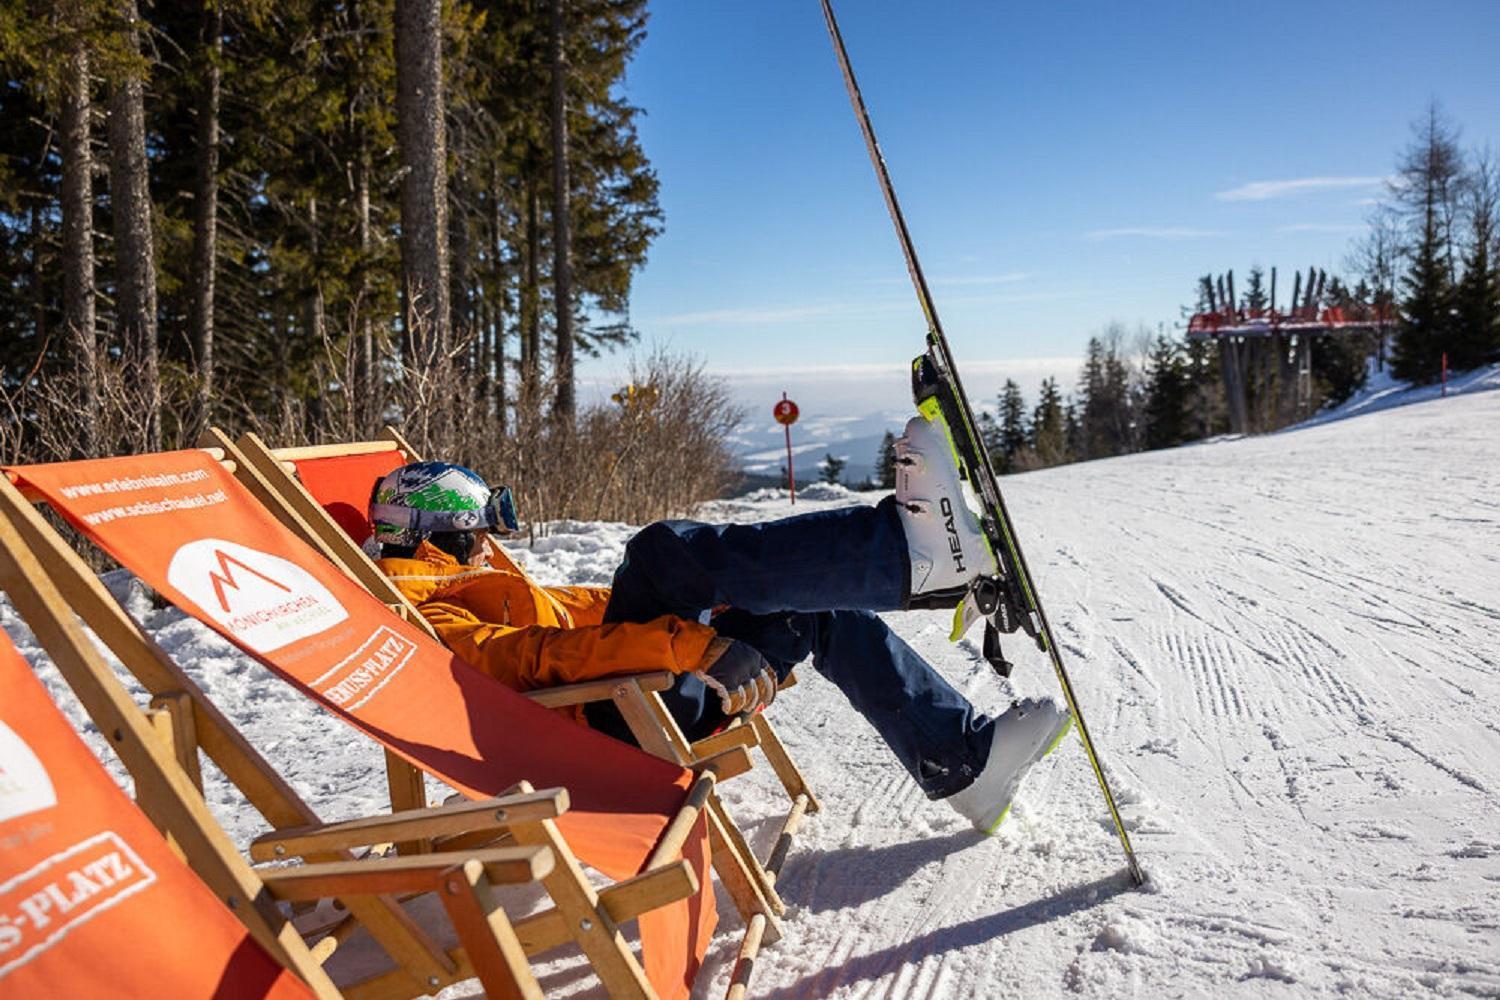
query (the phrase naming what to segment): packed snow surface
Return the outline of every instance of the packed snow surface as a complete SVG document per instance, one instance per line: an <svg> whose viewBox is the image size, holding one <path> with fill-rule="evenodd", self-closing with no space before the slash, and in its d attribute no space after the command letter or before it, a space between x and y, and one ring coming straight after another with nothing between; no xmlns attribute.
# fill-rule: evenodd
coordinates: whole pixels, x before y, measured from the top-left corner
<svg viewBox="0 0 1500 1000"><path fill-rule="evenodd" d="M870 729L808 664L770 714L823 804L806 823L777 886L790 907L784 940L759 959L751 994L764 997L1177 996L1500 996L1500 392L1475 392L1272 435L1078 465L1003 480L1004 490L1150 885L1131 890L1099 790L1075 736L1036 769L999 837L980 839L943 804L926 801ZM385 796L379 756L369 744L172 609L156 610L132 580L115 574L109 583L327 819L380 810ZM971 641L947 643L944 612L889 614L887 620L986 712L1000 712L1014 697L1058 692L1045 658L1013 639L1014 678L998 680ZM561 522L519 551L543 582L607 583L631 527ZM725 801L763 853L785 802L767 767L725 785ZM834 489L800 497L795 510L776 492L707 505L704 519L762 519L872 499ZM721 892L722 925L696 993L723 995L740 924ZM548 993L598 993L575 955L538 966ZM260 829L213 774L207 796L240 843ZM0 619L36 663L45 659L7 604ZM49 687L63 698L61 681L43 664Z"/></svg>

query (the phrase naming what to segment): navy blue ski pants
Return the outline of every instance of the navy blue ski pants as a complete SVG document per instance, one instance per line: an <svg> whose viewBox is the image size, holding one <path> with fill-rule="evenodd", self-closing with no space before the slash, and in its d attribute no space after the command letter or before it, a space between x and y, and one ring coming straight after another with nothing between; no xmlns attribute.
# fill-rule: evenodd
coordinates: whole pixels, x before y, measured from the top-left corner
<svg viewBox="0 0 1500 1000"><path fill-rule="evenodd" d="M989 751L993 725L873 612L899 610L906 602L909 573L906 539L892 498L877 505L836 508L759 524L707 524L689 521L663 521L648 526L631 539L615 576L605 622L645 622L665 614L709 622L721 634L757 647L781 678L807 656L877 731L929 798L943 798L967 786L983 767ZM691 741L707 735L726 723L717 699L692 674L683 674L662 697ZM628 741L629 731L611 702L591 704L586 712L592 726Z"/></svg>

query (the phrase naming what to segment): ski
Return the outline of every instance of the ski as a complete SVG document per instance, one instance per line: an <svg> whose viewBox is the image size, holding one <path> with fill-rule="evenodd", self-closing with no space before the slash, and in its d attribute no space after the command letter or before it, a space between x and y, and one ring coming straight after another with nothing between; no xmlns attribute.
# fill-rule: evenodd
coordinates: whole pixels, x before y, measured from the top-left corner
<svg viewBox="0 0 1500 1000"><path fill-rule="evenodd" d="M912 363L913 398L924 418L944 425L962 476L975 496L985 537L1000 570L998 577L980 577L965 595L955 614L954 638L959 637L975 617L984 618L983 656L1004 677L1012 671L1000 648L1000 634L1024 631L1049 656L1126 857L1130 876L1137 886L1145 880L1098 754L1083 717L1055 639L1015 533L990 458L983 443L935 307L849 59L830 0L820 0L843 78L927 324L927 350Z"/></svg>

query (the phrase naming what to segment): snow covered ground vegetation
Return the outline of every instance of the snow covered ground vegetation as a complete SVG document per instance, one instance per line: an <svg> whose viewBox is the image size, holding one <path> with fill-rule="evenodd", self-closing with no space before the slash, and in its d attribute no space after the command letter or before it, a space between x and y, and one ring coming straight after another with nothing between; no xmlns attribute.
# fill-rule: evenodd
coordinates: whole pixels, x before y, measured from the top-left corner
<svg viewBox="0 0 1500 1000"><path fill-rule="evenodd" d="M763 997L1178 996L1500 996L1500 392L1474 392L1271 435L1076 465L1005 479L1004 488L1151 886L1129 890L1117 841L1076 738L1039 766L998 838L979 839L944 804L926 802L871 731L809 665L770 713L825 806L806 823L777 887L791 906L785 939L758 959L752 994ZM327 819L380 809L385 793L378 752L174 610L156 610L128 578L111 584ZM986 711L999 712L1016 696L1056 693L1046 660L1013 640L1014 678L996 679L972 643L948 644L943 612L888 615L888 621ZM543 582L606 583L632 529L619 524L558 523L521 555ZM768 848L781 792L765 768L725 785L726 802L761 850ZM723 897L724 922L697 992L721 996L733 959L736 917ZM778 492L707 505L706 519L765 519L794 512ZM543 987L564 995L588 993L592 980L574 956L542 965ZM208 793L225 824L243 842L257 827L211 780ZM833 488L800 496L795 512L871 499ZM7 604L0 620L34 662L44 659Z"/></svg>

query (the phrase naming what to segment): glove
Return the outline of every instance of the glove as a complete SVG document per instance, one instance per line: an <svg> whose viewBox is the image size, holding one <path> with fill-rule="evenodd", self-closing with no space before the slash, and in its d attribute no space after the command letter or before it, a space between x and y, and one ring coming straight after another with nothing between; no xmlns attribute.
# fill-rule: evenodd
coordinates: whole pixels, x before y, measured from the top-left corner
<svg viewBox="0 0 1500 1000"><path fill-rule="evenodd" d="M753 710L773 703L776 693L776 678L771 666L755 648L743 642L720 636L712 640L694 673L704 684L719 695L721 709L727 717Z"/></svg>

